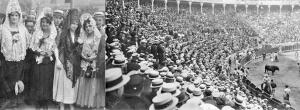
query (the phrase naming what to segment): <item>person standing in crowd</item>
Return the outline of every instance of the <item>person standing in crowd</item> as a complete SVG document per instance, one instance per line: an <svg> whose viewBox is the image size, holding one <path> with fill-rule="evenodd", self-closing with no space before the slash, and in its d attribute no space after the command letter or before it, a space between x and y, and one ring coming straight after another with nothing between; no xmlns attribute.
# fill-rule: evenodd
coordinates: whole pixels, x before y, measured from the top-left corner
<svg viewBox="0 0 300 110"><path fill-rule="evenodd" d="M63 68L62 64L59 60L58 52L57 47L55 41L56 35L57 37L57 32L53 22L52 12L50 8L44 8L42 12L37 20L37 24L35 28L36 29L33 35L31 42L30 47L34 53L35 58L35 62L33 66L33 72L31 80L32 84L30 85L32 86L30 91L32 99L37 102L37 107L39 108L43 108L47 109L48 107L48 102L52 100L52 94L53 82L55 62L56 62L57 67L62 68Z"/></svg>
<svg viewBox="0 0 300 110"><path fill-rule="evenodd" d="M80 59L81 45L79 45L78 40L80 33L81 26L79 20L80 16L79 15L79 11L76 9L70 9L63 23L62 32L60 36L60 40L58 41L59 59L62 64L63 64L63 68L57 67L58 66L57 64L54 73L53 95L54 102L55 101L60 103L60 110L64 110L64 104L69 104L71 110L74 110L74 104L76 100L75 87L77 83L77 78L79 77L80 73Z"/></svg>
<svg viewBox="0 0 300 110"><path fill-rule="evenodd" d="M274 98L275 94L275 90L277 86L275 82L274 82L272 78L271 83L272 91L271 95L272 94Z"/></svg>
<svg viewBox="0 0 300 110"><path fill-rule="evenodd" d="M105 18L104 20L105 16L105 13L103 12L95 12L93 16L93 17L96 22L97 29L100 31L103 30L101 31L106 32L104 31L106 27L105 24Z"/></svg>
<svg viewBox="0 0 300 110"><path fill-rule="evenodd" d="M101 80L98 78L96 78L96 66L98 51L99 46L102 35L101 34L98 30L96 26L96 22L90 14L86 13L81 16L81 20L82 26L79 39L78 42L83 45L82 46L81 57L82 57L81 64L81 71L78 84L78 88L76 104L80 105L81 106L86 106L89 108L93 108L99 106L98 103L94 103L99 99L96 99L97 95L100 95L96 88L99 84L98 85L97 80Z"/></svg>
<svg viewBox="0 0 300 110"><path fill-rule="evenodd" d="M56 10L53 12L53 16L54 24L57 30L58 35L60 35L60 34L62 30L62 25L63 27L62 22L64 18L64 11L60 10Z"/></svg>
<svg viewBox="0 0 300 110"><path fill-rule="evenodd" d="M35 20L27 19L25 21L25 25L29 33L32 35L34 31L34 27L36 23L35 24Z"/></svg>
<svg viewBox="0 0 300 110"><path fill-rule="evenodd" d="M283 98L285 103L287 104L291 103L289 102L291 90L288 85L285 85L284 94Z"/></svg>
<svg viewBox="0 0 300 110"><path fill-rule="evenodd" d="M271 94L272 91L270 90L272 89L270 84L269 81L265 80L261 85L261 89L265 92L269 94Z"/></svg>
<svg viewBox="0 0 300 110"><path fill-rule="evenodd" d="M265 52L261 55L263 56L263 61L265 61L266 57L266 53Z"/></svg>
<svg viewBox="0 0 300 110"><path fill-rule="evenodd" d="M2 84L4 88L1 88L0 91L4 92L6 97L5 104L3 104L8 106L2 106L0 109L3 109L7 107L13 107L17 106L16 101L16 96L23 92L24 89L23 76L22 72L24 71L24 60L26 55L26 51L28 47L29 43L29 38L30 34L28 32L26 28L23 24L22 13L18 0L10 0L7 6L6 11L6 18L4 22L0 31L0 34L1 52L4 58L1 65L1 74L0 79Z"/></svg>
<svg viewBox="0 0 300 110"><path fill-rule="evenodd" d="M34 54L32 50L29 47L26 52L27 52L25 59L25 63L26 65L24 67L24 78L25 88L24 92L26 95L25 99L25 103L30 104L32 104L33 99L30 99L30 91L32 82L31 81L33 80L30 80L32 76L33 71L31 70L33 70L33 66L35 62ZM27 18L25 21L25 25L27 29L31 36L29 41L31 41L33 33L34 33L35 29L34 29L36 24L35 20L34 20Z"/></svg>
<svg viewBox="0 0 300 110"><path fill-rule="evenodd" d="M140 44L137 50L137 53L142 53L147 54L148 53L147 51L147 47L146 43L147 45L147 41L148 40L145 39L141 40Z"/></svg>

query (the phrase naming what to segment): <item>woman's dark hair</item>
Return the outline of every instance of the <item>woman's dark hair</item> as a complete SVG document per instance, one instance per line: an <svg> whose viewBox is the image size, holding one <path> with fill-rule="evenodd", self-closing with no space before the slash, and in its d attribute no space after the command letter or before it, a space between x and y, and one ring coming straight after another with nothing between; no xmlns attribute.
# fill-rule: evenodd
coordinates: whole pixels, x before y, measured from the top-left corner
<svg viewBox="0 0 300 110"><path fill-rule="evenodd" d="M84 21L83 26L84 30L86 30L88 23L89 25L91 21L89 20L91 19L88 19Z"/></svg>
<svg viewBox="0 0 300 110"><path fill-rule="evenodd" d="M11 17L13 12L12 12L8 14L9 19ZM20 18L20 13L16 11L15 11L18 15Z"/></svg>
<svg viewBox="0 0 300 110"><path fill-rule="evenodd" d="M3 24L5 20L6 16L4 13L0 13L0 21L1 19L3 20L1 21L0 22L0 24Z"/></svg>
<svg viewBox="0 0 300 110"><path fill-rule="evenodd" d="M47 20L45 21L49 24L52 24L52 18L50 17L44 16L46 17L41 18L41 22L40 20L41 24L43 20Z"/></svg>

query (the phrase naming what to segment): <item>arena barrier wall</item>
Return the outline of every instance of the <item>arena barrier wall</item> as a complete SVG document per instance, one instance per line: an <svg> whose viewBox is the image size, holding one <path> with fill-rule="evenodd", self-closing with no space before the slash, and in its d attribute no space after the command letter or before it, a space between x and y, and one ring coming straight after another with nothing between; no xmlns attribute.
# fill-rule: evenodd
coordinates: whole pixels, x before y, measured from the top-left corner
<svg viewBox="0 0 300 110"><path fill-rule="evenodd" d="M295 42L291 43L283 43L275 45L266 45L261 48L257 48L253 49L254 51L254 53L249 55L244 56L240 61L242 65L246 65L252 62L253 61L261 58L263 53L266 53L267 55L268 56L275 52L283 53L288 52L299 51L300 49L300 44L299 42ZM252 83L248 78L244 77L243 79L243 83L247 86L246 87L250 92L253 95L261 97L265 99L268 99L268 103L274 107L275 107L278 109L284 109L285 107L283 103L277 99L271 97L271 95L263 92L263 91ZM294 110L296 109L292 108L290 109Z"/></svg>

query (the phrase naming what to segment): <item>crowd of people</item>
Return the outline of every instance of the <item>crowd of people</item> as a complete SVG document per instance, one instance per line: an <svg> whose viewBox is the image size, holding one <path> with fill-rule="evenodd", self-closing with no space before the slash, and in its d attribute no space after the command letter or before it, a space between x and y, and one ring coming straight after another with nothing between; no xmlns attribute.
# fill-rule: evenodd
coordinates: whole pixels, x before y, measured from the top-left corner
<svg viewBox="0 0 300 110"><path fill-rule="evenodd" d="M252 38L257 37L258 33L252 28L250 24L239 15L234 13L222 14L201 14L197 11L190 15L186 10L181 10L178 14L176 8L170 6L166 11L163 5L163 1L156 1L154 11L151 11L151 5L145 4L137 8L137 1L127 1L123 6L121 1L108 0L106 8L107 16L107 26L106 33L108 37L106 48L106 70L105 74L106 84L106 108L110 110L147 110L217 110L274 110L279 109L269 104L267 99L258 95L251 93L243 82L249 72L249 68L245 67L240 60L253 52L252 47L256 47L259 44ZM288 103L285 109L291 109Z"/></svg>
<svg viewBox="0 0 300 110"><path fill-rule="evenodd" d="M59 10L59 9L54 10L46 7L39 11L35 9L22 11L18 0L10 0L7 6L5 14L1 14L0 25L1 51L0 60L1 64L0 81L0 94L1 102L0 109L18 108L18 100L22 99L26 104L35 106L40 109L48 109L48 105L54 104L58 104L60 109L63 110L65 104L70 105L70 109L74 110L75 106L87 108L98 108L103 105L100 91L102 90L100 74L104 74L105 60L104 58L106 37L105 32L105 12L96 11L88 13L84 13L78 9Z"/></svg>

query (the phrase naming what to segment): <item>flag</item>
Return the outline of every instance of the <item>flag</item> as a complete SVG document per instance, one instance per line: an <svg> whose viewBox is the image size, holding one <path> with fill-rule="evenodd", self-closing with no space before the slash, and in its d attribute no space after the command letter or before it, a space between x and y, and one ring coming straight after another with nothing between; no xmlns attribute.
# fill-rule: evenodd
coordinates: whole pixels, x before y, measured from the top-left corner
<svg viewBox="0 0 300 110"><path fill-rule="evenodd" d="M72 0L65 0L65 3L71 3Z"/></svg>

